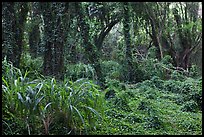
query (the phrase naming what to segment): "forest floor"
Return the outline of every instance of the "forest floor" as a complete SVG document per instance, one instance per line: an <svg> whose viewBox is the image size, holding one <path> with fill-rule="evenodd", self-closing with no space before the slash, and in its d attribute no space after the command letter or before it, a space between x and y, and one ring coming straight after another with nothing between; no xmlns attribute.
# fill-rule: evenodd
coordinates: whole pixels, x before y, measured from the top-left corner
<svg viewBox="0 0 204 137"><path fill-rule="evenodd" d="M161 84L156 86L153 81L145 81L136 85L126 85L126 90L116 91L115 96L107 99L107 108L105 112L108 120L107 125L100 127L101 128L92 134L125 135L202 135L202 111L196 109L195 102L191 99L187 99L184 93L179 92L179 89L177 90L169 88L169 90L162 90ZM171 85L171 80L163 83L163 87L166 86ZM182 89L182 86L178 84L178 88ZM184 82L190 84L190 80ZM195 84L193 88L196 88Z"/></svg>

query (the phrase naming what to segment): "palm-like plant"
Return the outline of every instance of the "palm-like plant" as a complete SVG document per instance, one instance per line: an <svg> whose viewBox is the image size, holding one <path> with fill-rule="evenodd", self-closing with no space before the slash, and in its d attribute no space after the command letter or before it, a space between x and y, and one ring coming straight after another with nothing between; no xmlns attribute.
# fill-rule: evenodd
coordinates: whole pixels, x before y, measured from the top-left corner
<svg viewBox="0 0 204 137"><path fill-rule="evenodd" d="M50 85L47 84L46 94L48 99L52 102L51 107L51 109L55 111L54 113L58 116L63 116L63 117L66 122L65 126L69 129L70 129L69 133L74 130L81 130L85 129L86 133L87 131L87 126L91 127L92 126L94 125L95 119L94 121L96 115L99 118L103 118L97 110L101 111L100 110L101 107L102 109L103 102L103 98L98 94L100 94L97 86L90 81L89 81L85 79L80 79L74 82L68 81L70 82L65 82L60 86L56 86L56 81L55 79L51 79Z"/></svg>
<svg viewBox="0 0 204 137"><path fill-rule="evenodd" d="M88 130L92 130L96 122L100 119L102 119L103 105L104 102L102 94L99 90L99 87L91 81L87 79L80 79L74 82L69 81L65 81L62 83L57 82L55 78L50 79L50 78L43 79L29 80L28 76L29 72L26 71L24 75L22 74L20 70L14 67L8 63L4 70L5 72L2 78L3 100L3 119L6 127L13 133L13 129L11 127L7 122L7 117L12 117L17 123L22 125L27 128L28 134L35 134L38 128L44 127L45 134L49 134L49 130L50 125L58 126L59 120L59 116L62 116L63 122L67 129L69 129L66 134L72 133L74 131L86 131L86 135Z"/></svg>

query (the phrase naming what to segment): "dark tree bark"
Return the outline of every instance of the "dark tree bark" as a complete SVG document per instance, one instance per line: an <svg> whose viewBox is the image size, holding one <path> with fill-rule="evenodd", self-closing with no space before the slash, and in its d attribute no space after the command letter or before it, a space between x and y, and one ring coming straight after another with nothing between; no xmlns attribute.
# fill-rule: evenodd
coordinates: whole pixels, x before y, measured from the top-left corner
<svg viewBox="0 0 204 137"><path fill-rule="evenodd" d="M127 73L127 80L129 81L133 81L133 71L132 56L132 50L131 52L132 48L131 43L130 28L130 21L129 10L129 6L127 2L124 2L124 15L123 26L124 36L126 47L126 54L127 70L128 70Z"/></svg>
<svg viewBox="0 0 204 137"><path fill-rule="evenodd" d="M52 52L53 44L53 37L52 33L53 25L54 22L52 21L53 19L51 12L52 8L51 10L51 3L40 3L41 8L44 22L45 26L44 24L44 43L45 41L44 49L44 54L43 71L44 75L52 75L53 73L53 69L52 64L55 63L51 60L53 60Z"/></svg>
<svg viewBox="0 0 204 137"><path fill-rule="evenodd" d="M151 28L151 32L152 33L148 32L151 38L153 43L156 48L156 58L160 60L164 57L163 44L163 34L165 27L165 22L169 8L170 3L169 2L163 3L155 2L157 3L153 3L153 5L149 6L150 3L143 5L146 7L144 7L146 11L147 17L146 17L149 22L150 22ZM156 7L159 10L155 10L152 8Z"/></svg>
<svg viewBox="0 0 204 137"><path fill-rule="evenodd" d="M54 59L55 63L53 64L54 66L53 71L55 76L59 79L64 79L63 75L64 61L64 54L63 56L64 48L64 38L65 40L64 34L64 30L62 25L62 21L59 17L58 20L56 24L57 28L57 37L55 39L54 45L55 43L54 52Z"/></svg>
<svg viewBox="0 0 204 137"><path fill-rule="evenodd" d="M95 44L98 50L101 51L102 46L104 39L110 31L114 25L115 25L121 20L117 19L111 22L105 27L104 28L100 33L96 40L95 39Z"/></svg>
<svg viewBox="0 0 204 137"><path fill-rule="evenodd" d="M12 45L8 45L6 46L10 46L9 52L7 52L7 56L10 61L14 63L12 64L16 67L19 67L20 63L21 53L22 55L23 42L24 30L24 26L25 24L28 11L28 3L24 2L16 3L9 2L11 3L4 3L7 8L8 11L5 11L9 14L4 16L9 16L11 17L6 17L5 20L9 25L7 26L9 27L8 29L11 34L9 34L10 36L10 38L6 36L2 39L7 40L8 43ZM18 11L14 9L16 5L18 7Z"/></svg>
<svg viewBox="0 0 204 137"><path fill-rule="evenodd" d="M55 4L51 3L44 3L42 4L41 5L42 11L45 25L44 28L44 33L45 37L44 38L45 42L44 61L44 69L43 71L44 75L49 75L54 76L58 79L63 79L64 61L64 54L63 56L64 48L64 43L65 43L63 19L65 17L64 14L65 10L67 10L68 7L64 7L65 4L63 3L59 3ZM63 8L65 9L64 10L63 10L60 9Z"/></svg>
<svg viewBox="0 0 204 137"><path fill-rule="evenodd" d="M38 54L39 47L40 41L40 34L39 27L40 26L37 25L33 26L33 27L30 33L29 34L29 42L31 57L32 57L36 58Z"/></svg>
<svg viewBox="0 0 204 137"><path fill-rule="evenodd" d="M105 38L108 34L114 25L118 23L120 19L117 19L113 20L110 22L105 19L104 20L104 15L102 16L99 15L99 19L98 21L102 22L102 29L99 34L95 34L94 39L94 41L91 42L90 40L91 40L89 33L89 26L86 21L85 18L85 12L84 12L82 7L81 7L80 3L75 3L75 8L77 9L78 21L81 32L81 36L82 36L85 47L85 53L89 62L90 63L92 64L96 72L97 78L99 81L103 89L104 87L105 79L102 73L101 67L99 59L101 52L102 45ZM109 23L105 25L104 23ZM105 12L104 10L103 13ZM92 43L93 42L93 45Z"/></svg>
<svg viewBox="0 0 204 137"><path fill-rule="evenodd" d="M20 8L21 10L19 12L17 17L16 15L16 26L18 27L14 28L14 32L16 32L15 34L16 44L13 49L13 57L12 57L14 61L14 66L19 67L20 63L20 60L23 47L23 41L24 31L24 27L26 20L27 14L29 9L28 8L28 3L26 2L21 2L23 3L19 3Z"/></svg>
<svg viewBox="0 0 204 137"><path fill-rule="evenodd" d="M89 27L84 18L85 16L83 12L83 10L80 3L75 3L76 9L78 9L78 22L80 27L82 31L81 33L85 47L85 52L89 61L93 66L96 72L97 78L102 86L103 88L103 85L105 81L105 80L102 73L101 66L99 62L99 57L97 53L98 53L96 49L96 46L91 43L90 40L89 31Z"/></svg>
<svg viewBox="0 0 204 137"><path fill-rule="evenodd" d="M29 35L29 43L31 56L35 58L37 57L39 50L40 46L39 48L40 40L40 32L39 27L40 19L40 15L39 10L40 12L39 6L39 2L35 2L31 3L31 5L32 9L31 7L32 14L31 12L31 20L32 24L31 22L32 27L30 32Z"/></svg>
<svg viewBox="0 0 204 137"><path fill-rule="evenodd" d="M6 55L8 61L9 61L13 62L12 58L13 52L13 45L17 44L15 43L14 28L16 27L15 20L15 14L14 5L16 5L12 2L3 2L2 5L2 21L3 19L2 26L2 31L3 29L2 38L2 57L3 59Z"/></svg>

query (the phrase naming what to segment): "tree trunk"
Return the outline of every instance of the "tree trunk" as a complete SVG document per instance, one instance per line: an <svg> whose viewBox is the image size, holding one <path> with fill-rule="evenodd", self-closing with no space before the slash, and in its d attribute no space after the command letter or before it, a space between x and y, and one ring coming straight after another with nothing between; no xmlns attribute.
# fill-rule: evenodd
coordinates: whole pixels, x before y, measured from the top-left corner
<svg viewBox="0 0 204 137"><path fill-rule="evenodd" d="M173 13L177 24L177 30L179 38L181 48L182 48L180 52L178 52L177 67L180 67L186 70L190 67L189 64L190 55L191 51L190 50L192 46L192 44L191 37L187 37L190 35L190 32L186 33L186 31L182 29L181 24L182 26L181 18L178 13L178 10L176 9L174 9Z"/></svg>
<svg viewBox="0 0 204 137"><path fill-rule="evenodd" d="M4 35L4 41L6 40L7 42L5 46L10 46L10 48L8 52L7 53L8 60L12 62L15 67L19 67L20 63L20 60L22 52L23 45L24 27L28 11L28 4L24 2L20 3L4 3L7 7L8 13L9 14L4 16L10 16L5 18L5 22L8 23L8 28L6 28L10 34L5 34L9 36L8 37ZM14 6L19 6L20 9L18 13L15 10Z"/></svg>
<svg viewBox="0 0 204 137"><path fill-rule="evenodd" d="M58 10L64 6L66 5L63 3L57 3L56 5L51 3L45 3L47 4L42 4L41 7L43 11L43 16L45 25L44 28L44 33L45 37L44 38L45 42L44 61L44 74L46 75L50 75L55 76L56 79L63 79L64 61L64 54L63 56L65 39L64 32L65 34L64 29L63 22L65 11ZM68 7L66 7L65 9L66 11ZM61 17L58 15L62 15Z"/></svg>
<svg viewBox="0 0 204 137"><path fill-rule="evenodd" d="M52 43L48 41L47 41L45 45L44 58L43 67L43 71L44 75L48 76L46 75L52 75L53 74L52 59L52 48L51 47Z"/></svg>
<svg viewBox="0 0 204 137"><path fill-rule="evenodd" d="M133 81L133 71L132 56L131 50L132 50L131 42L130 29L130 21L129 10L129 6L127 2L124 2L124 15L123 26L124 36L126 47L126 57L127 67L126 65L127 69L127 81Z"/></svg>
<svg viewBox="0 0 204 137"><path fill-rule="evenodd" d="M87 57L89 61L93 66L96 72L97 78L99 80L100 84L102 87L103 89L105 80L102 73L101 66L99 61L99 57L97 53L97 50L93 48L97 48L92 44L91 44L90 40L89 31L89 27L84 18L85 16L83 12L83 10L80 4L81 3L75 3L76 9L78 9L78 22L80 27L82 31L81 33L85 47L85 52Z"/></svg>
<svg viewBox="0 0 204 137"><path fill-rule="evenodd" d="M24 2L21 3L19 3L20 5L21 10L17 18L17 15L16 18L16 26L17 26L14 31L17 33L15 33L16 45L14 46L13 53L14 66L19 67L20 63L21 53L22 55L23 44L24 28L24 24L25 26L27 14L29 9L28 8L28 3Z"/></svg>
<svg viewBox="0 0 204 137"><path fill-rule="evenodd" d="M38 12L39 12L39 5L38 5L39 3L37 2L31 3L32 5L32 9L33 13L31 13L31 20L32 24L31 22L32 27L30 32L29 35L29 42L31 57L32 57L36 58L38 54L40 41L40 36L39 23L40 17L38 16L40 16Z"/></svg>
<svg viewBox="0 0 204 137"><path fill-rule="evenodd" d="M14 28L16 27L15 20L15 14L14 5L16 5L12 2L3 2L2 5L2 18L3 22L2 23L2 32L3 30L2 37L2 57L3 59L6 55L8 61L14 62L13 61L12 59L13 55L13 45L17 44L15 42L15 38L14 33L15 35Z"/></svg>

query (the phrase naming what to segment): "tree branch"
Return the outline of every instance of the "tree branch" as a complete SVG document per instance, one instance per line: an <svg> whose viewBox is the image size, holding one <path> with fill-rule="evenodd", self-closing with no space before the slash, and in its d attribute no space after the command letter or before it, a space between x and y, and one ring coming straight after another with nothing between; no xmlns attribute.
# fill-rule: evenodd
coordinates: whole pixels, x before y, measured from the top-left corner
<svg viewBox="0 0 204 137"><path fill-rule="evenodd" d="M121 20L117 19L119 20L115 20L110 23L100 32L99 36L95 42L96 45L99 50L101 49L103 40L104 40L105 36L109 33L113 26L119 22Z"/></svg>

